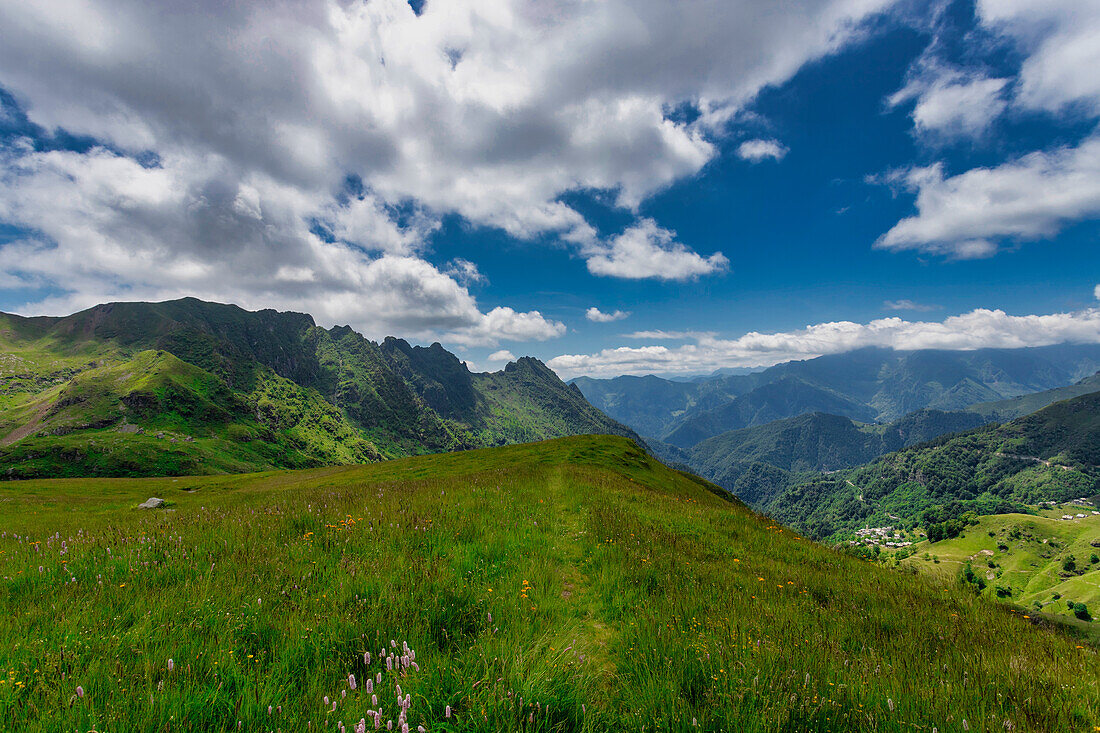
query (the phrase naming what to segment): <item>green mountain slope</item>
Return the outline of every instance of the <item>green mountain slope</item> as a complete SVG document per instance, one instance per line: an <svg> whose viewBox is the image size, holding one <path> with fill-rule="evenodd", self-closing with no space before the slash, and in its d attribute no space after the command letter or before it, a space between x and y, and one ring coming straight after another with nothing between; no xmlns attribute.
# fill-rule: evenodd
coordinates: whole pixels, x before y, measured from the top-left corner
<svg viewBox="0 0 1100 733"><path fill-rule="evenodd" d="M904 565L947 582L960 581L986 598L1011 603L1030 611L1058 617L1095 634L1094 623L1078 617L1076 603L1084 604L1089 616L1100 616L1100 517L1091 506L1064 505L1041 515L1005 514L981 517L961 535L934 543L921 542L912 547L912 555L903 561ZM1072 515L1073 519L1063 519L1061 515Z"/></svg>
<svg viewBox="0 0 1100 733"><path fill-rule="evenodd" d="M549 442L409 459L356 467L182 479L7 482L0 489L0 648L5 649L0 728L36 733L49 730L331 730L375 725L367 711L381 709L380 728L398 720L397 685L409 699L408 724L432 731L820 731L1089 730L1100 723L1100 660L1094 648L1044 621L913 575L893 572L808 542L754 514L699 479L669 470L620 437L574 437ZM169 501L167 509L140 512L132 507L153 494Z"/></svg>
<svg viewBox="0 0 1100 733"><path fill-rule="evenodd" d="M153 475L240 471L355 463L420 453L445 451L584 433L609 433L638 438L632 431L599 412L536 360L522 360L497 374L475 375L438 344L425 349L391 338L378 345L347 327L319 328L308 315L270 311L249 312L234 306L187 299L162 303L113 303L61 318L0 317L0 477L81 475Z"/></svg>
<svg viewBox="0 0 1100 733"><path fill-rule="evenodd" d="M817 471L830 471L857 466L887 453L949 433L970 429L987 422L980 415L964 412L946 412L922 410L886 425L865 425L842 416L814 413L775 421L761 426L728 432L698 443L681 460L694 471L730 490L743 500L755 506L764 506L796 479L795 474Z"/></svg>
<svg viewBox="0 0 1100 733"><path fill-rule="evenodd" d="M816 411L833 412L866 421L890 422L923 408L954 412L972 405L1063 387L1096 373L1100 366L1100 345L1060 345L1019 349L984 349L972 351L900 351L872 348L782 364L751 374L717 375L688 382L675 382L655 377L622 377L605 380L580 378L572 380L595 406L649 437L665 440L684 448L725 431ZM794 392L784 401L753 396L754 392L782 380L794 380L817 389ZM725 407L738 400L751 405L769 401L772 411L769 418L751 423L738 407ZM1003 417L986 415L999 421L1019 415L1006 413ZM824 392L836 401L830 405L822 402Z"/></svg>
<svg viewBox="0 0 1100 733"><path fill-rule="evenodd" d="M1100 493L1100 393L1091 393L1055 404L1000 426L990 426L893 453L867 466L804 480L787 489L767 507L769 514L818 537L827 538L865 526L923 526L957 533L965 522L960 516L967 512L986 514L1016 511L1043 501L1061 501Z"/></svg>
<svg viewBox="0 0 1100 733"><path fill-rule="evenodd" d="M965 410L985 416L995 421L1008 421L1037 411L1053 403L1094 392L1100 391L1100 372L1068 386L1020 396L1009 399L971 405Z"/></svg>

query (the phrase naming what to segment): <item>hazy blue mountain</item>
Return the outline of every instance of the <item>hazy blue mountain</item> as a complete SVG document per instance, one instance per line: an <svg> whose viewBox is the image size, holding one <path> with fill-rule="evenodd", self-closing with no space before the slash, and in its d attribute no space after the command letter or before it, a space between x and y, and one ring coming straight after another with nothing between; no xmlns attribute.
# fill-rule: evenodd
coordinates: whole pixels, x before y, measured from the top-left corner
<svg viewBox="0 0 1100 733"><path fill-rule="evenodd" d="M968 411L977 413L999 422L1011 420L1036 411L1056 402L1095 392L1100 391L1100 372L1068 386L1020 396L1004 400L974 404L966 408Z"/></svg>
<svg viewBox="0 0 1100 733"><path fill-rule="evenodd" d="M867 349L782 364L751 374L721 375L685 383L653 377L622 377L604 380L581 378L572 380L595 406L641 433L683 447L730 430L815 411L826 411L868 421L889 422L921 409L957 411L979 403L1004 400L1073 384L1100 371L1100 345L1068 345L1017 349L985 349L970 351ZM787 387L779 389L781 396L773 389L756 396L753 392L786 379ZM754 417L753 405L767 406L758 417Z"/></svg>

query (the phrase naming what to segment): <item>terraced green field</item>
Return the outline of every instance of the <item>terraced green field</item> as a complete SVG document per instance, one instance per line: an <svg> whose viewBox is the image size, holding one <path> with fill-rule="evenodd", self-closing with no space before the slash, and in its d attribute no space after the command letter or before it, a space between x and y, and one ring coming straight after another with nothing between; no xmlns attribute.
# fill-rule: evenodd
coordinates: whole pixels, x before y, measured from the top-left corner
<svg viewBox="0 0 1100 733"><path fill-rule="evenodd" d="M813 544L734 503L709 484L656 463L627 439L590 436L373 464L242 475L152 479L66 479L0 483L0 729L27 731L328 731L403 727L436 731L977 731L1090 731L1100 724L1100 661L1095 648L1051 624L932 578L892 571ZM167 508L140 511L135 505L153 495L168 500Z"/></svg>

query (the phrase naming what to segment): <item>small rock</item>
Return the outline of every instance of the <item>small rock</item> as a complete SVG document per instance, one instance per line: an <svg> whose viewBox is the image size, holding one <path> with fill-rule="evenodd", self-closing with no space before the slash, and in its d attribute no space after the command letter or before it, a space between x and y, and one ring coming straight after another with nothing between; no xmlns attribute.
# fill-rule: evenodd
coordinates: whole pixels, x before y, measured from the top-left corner
<svg viewBox="0 0 1100 733"><path fill-rule="evenodd" d="M163 507L165 503L163 499L155 497L151 497L137 507L140 509L155 509Z"/></svg>

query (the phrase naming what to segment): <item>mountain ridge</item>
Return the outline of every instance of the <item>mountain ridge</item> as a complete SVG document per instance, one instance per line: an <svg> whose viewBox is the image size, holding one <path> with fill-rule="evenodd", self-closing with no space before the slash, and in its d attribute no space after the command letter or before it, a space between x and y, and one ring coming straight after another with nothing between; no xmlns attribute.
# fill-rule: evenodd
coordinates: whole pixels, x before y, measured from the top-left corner
<svg viewBox="0 0 1100 733"><path fill-rule="evenodd" d="M29 317L0 313L0 442L0 476L47 476L51 470L90 470L95 475L110 475L114 464L126 476L137 470L126 449L149 463L144 473L221 471L293 468L471 448L591 432L617 434L642 442L636 433L600 412L537 360L525 357L495 373L475 374L437 343L425 348L391 337L376 344L347 326L320 328L309 314L268 310L248 311L237 306L188 298L157 303L108 303L62 317ZM238 405L215 422L194 420L190 406L215 385L227 392L221 401ZM132 378L145 374L155 363L175 376L157 383L155 394L136 395ZM67 386L81 393L70 403L64 431L55 418L42 422ZM92 399L90 378L110 393ZM135 411L129 403L148 405L145 411ZM168 370L166 354L179 361ZM158 433L165 433L164 443L151 442Z"/></svg>

